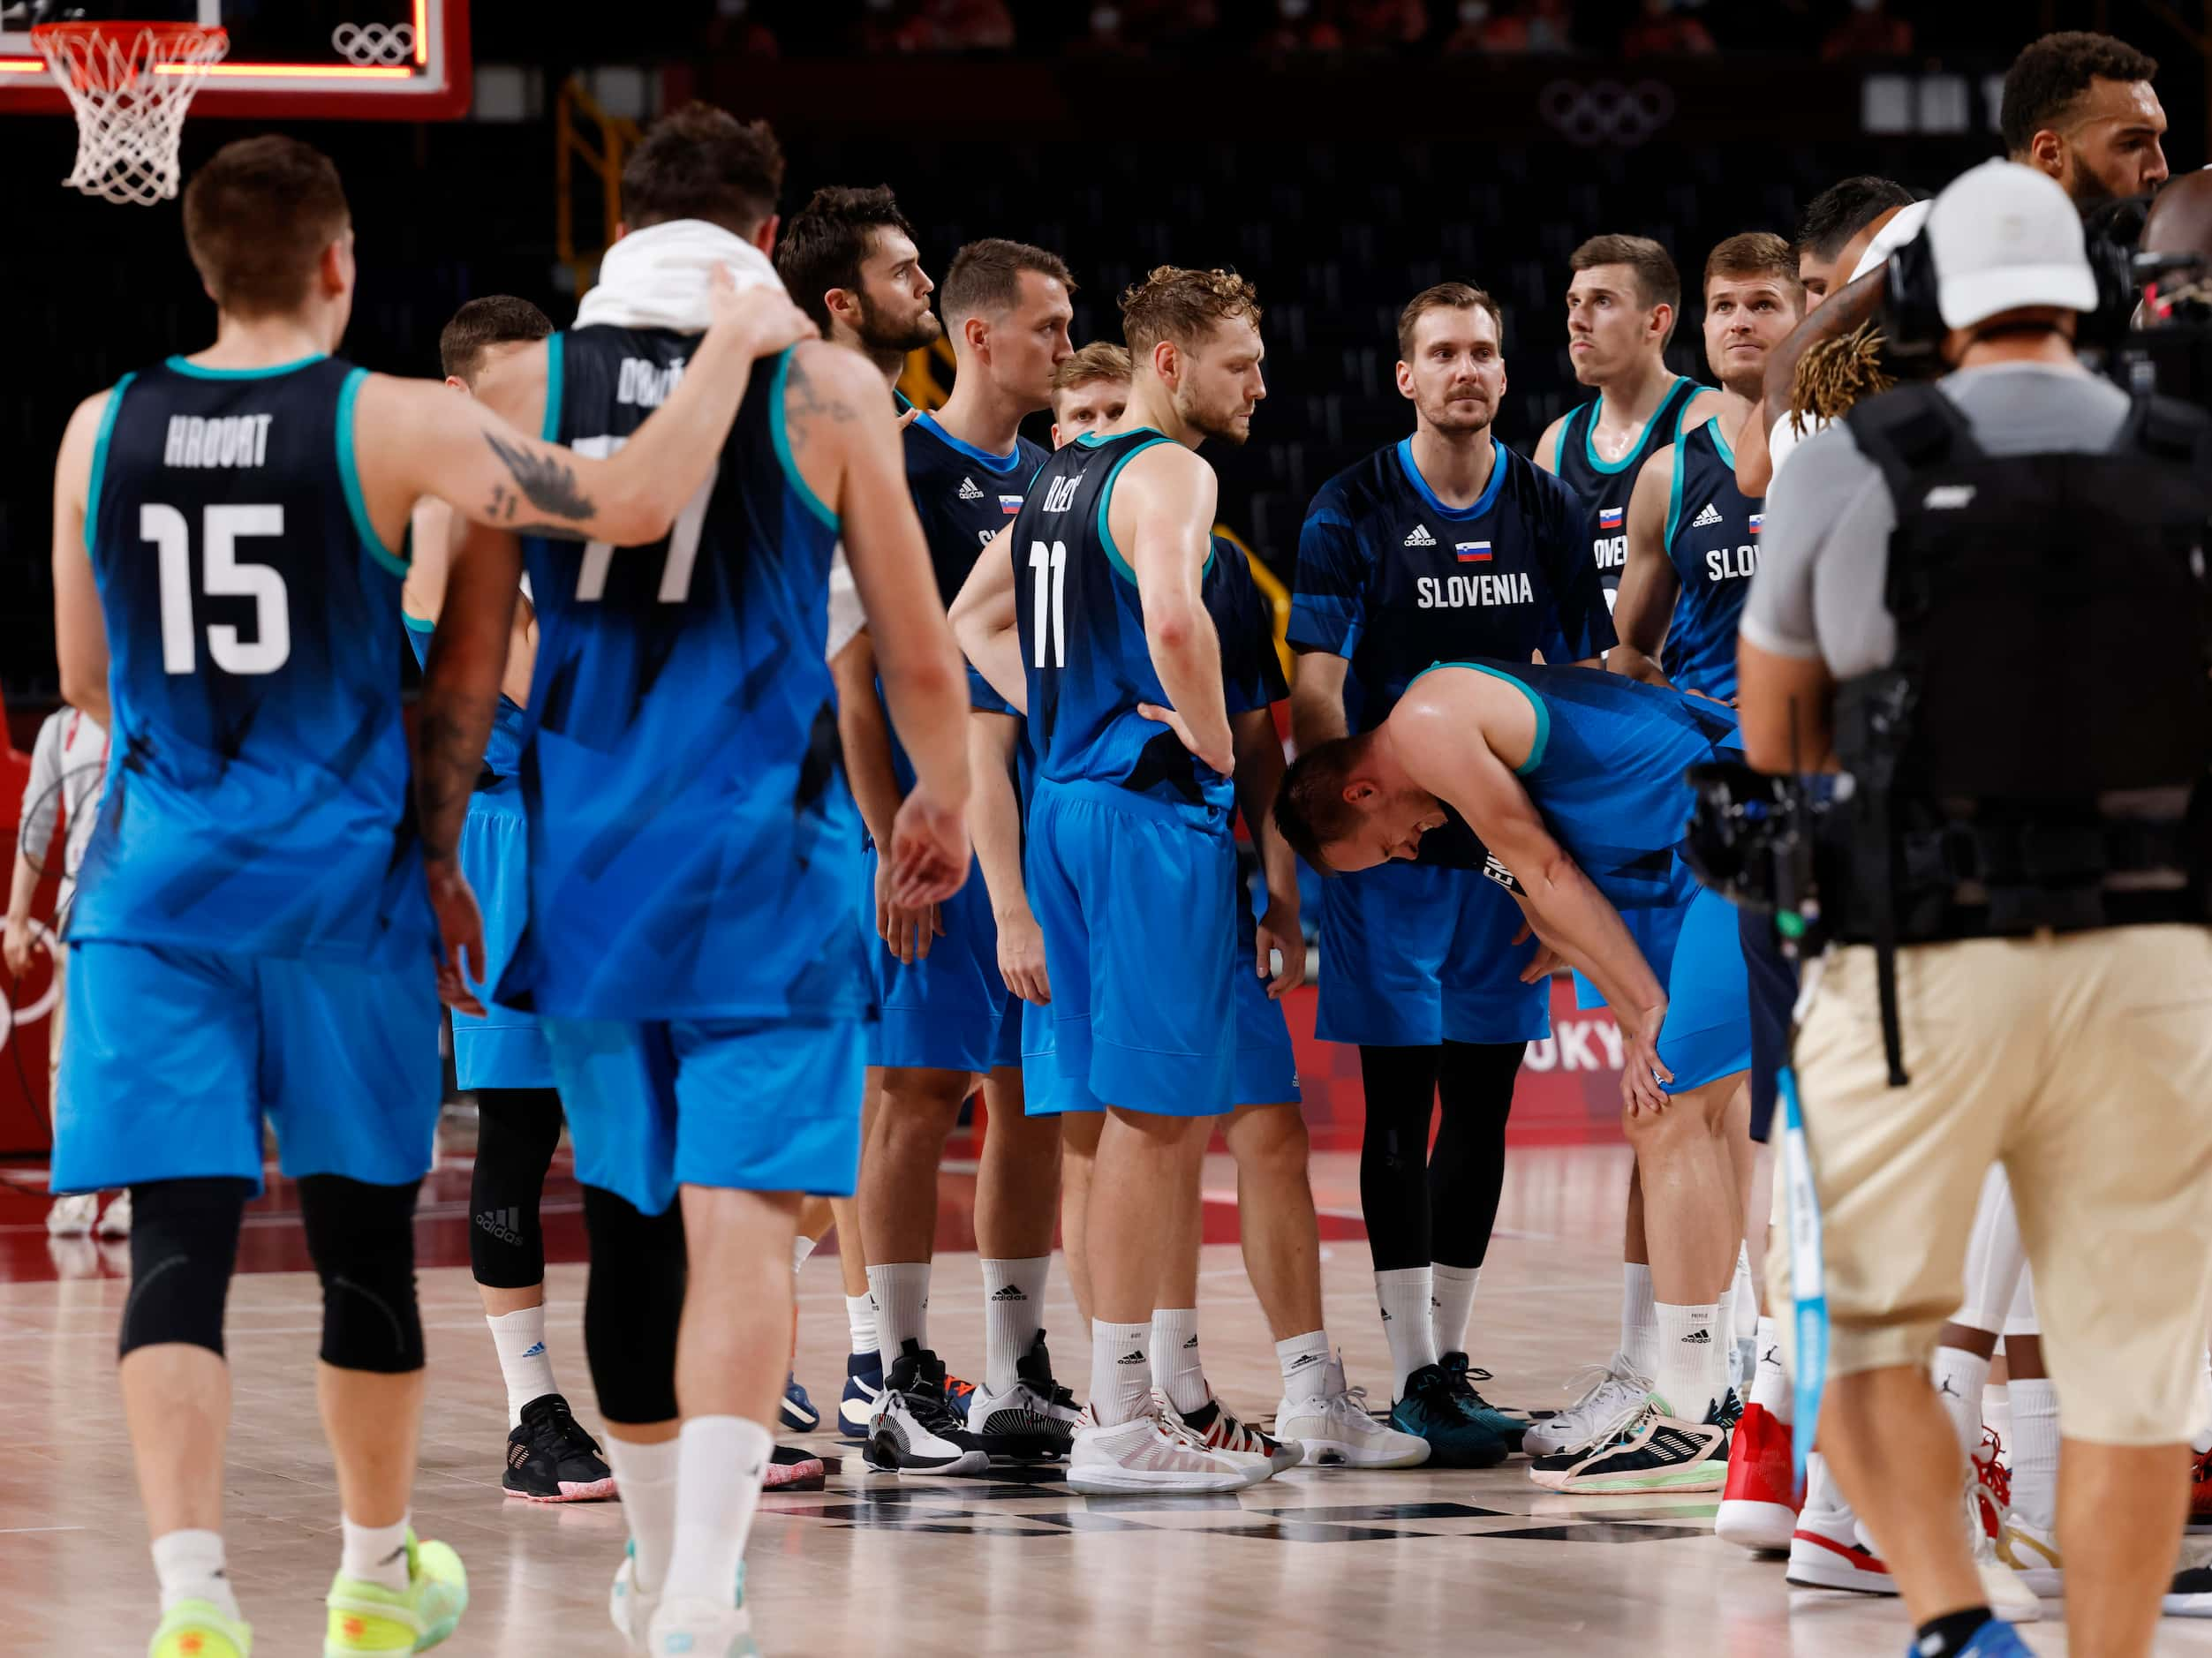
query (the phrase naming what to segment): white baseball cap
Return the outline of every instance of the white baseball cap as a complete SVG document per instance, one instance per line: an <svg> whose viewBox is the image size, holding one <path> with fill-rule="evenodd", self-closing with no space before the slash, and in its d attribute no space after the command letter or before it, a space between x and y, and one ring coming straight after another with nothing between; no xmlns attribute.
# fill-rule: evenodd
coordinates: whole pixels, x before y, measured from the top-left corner
<svg viewBox="0 0 2212 1658"><path fill-rule="evenodd" d="M2002 313L2030 306L2055 306L2085 313L2096 308L2097 290L2079 213L2058 183L2036 169L1994 159L1961 174L1936 197L1925 230L1936 271L1940 317L1948 328L1967 328Z"/></svg>
<svg viewBox="0 0 2212 1658"><path fill-rule="evenodd" d="M1921 235L1933 204L1932 200L1919 200L1908 204L1897 211L1872 239L1850 275L1854 282L1884 264L1899 247Z"/></svg>

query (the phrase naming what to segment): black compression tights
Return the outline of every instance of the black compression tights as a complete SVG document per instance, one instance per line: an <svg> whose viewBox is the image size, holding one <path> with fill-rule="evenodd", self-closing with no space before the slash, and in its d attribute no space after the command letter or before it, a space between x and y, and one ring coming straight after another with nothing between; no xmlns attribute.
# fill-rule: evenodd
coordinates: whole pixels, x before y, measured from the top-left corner
<svg viewBox="0 0 2212 1658"><path fill-rule="evenodd" d="M1476 1269L1483 1263L1502 1190L1506 1125L1525 1044L1481 1044L1446 1042L1436 1046L1362 1046L1360 1051L1366 1112L1361 1164L1361 1195L1377 1272L1438 1264ZM1442 1114L1433 1152L1427 1146L1431 1113L1440 1099Z"/></svg>
<svg viewBox="0 0 2212 1658"><path fill-rule="evenodd" d="M562 1117L558 1092L551 1089L480 1089L475 1091L479 1110L479 1136L472 1180L470 1241L472 1273L477 1283L494 1288L525 1289L543 1282L546 1260L539 1211L546 1175L560 1138Z"/></svg>

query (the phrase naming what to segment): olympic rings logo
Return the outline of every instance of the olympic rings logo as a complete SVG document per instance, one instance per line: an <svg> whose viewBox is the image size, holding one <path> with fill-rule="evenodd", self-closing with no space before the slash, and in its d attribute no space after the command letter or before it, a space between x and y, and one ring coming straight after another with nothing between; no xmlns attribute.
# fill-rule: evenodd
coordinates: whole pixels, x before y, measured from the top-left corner
<svg viewBox="0 0 2212 1658"><path fill-rule="evenodd" d="M404 23L391 26L373 23L362 26L349 23L337 26L331 37L334 49L357 66L396 66L412 57L416 46L413 26Z"/></svg>
<svg viewBox="0 0 2212 1658"><path fill-rule="evenodd" d="M1546 86L1539 96L1539 110L1547 123L1569 142L1583 148L1607 146L1633 148L1652 138L1671 120L1676 107L1673 93L1661 82L1647 79L1628 87L1607 79L1585 86L1562 79Z"/></svg>

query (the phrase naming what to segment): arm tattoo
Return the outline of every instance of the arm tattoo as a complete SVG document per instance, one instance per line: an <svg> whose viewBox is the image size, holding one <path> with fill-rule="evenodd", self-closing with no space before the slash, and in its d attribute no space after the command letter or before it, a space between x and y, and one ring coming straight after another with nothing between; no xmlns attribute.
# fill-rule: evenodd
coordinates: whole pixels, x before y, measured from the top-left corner
<svg viewBox="0 0 2212 1658"><path fill-rule="evenodd" d="M853 406L833 393L826 398L819 395L799 357L793 355L786 381L786 433L789 445L794 455L804 448L813 419L818 417L838 424L849 424L859 417Z"/></svg>
<svg viewBox="0 0 2212 1658"><path fill-rule="evenodd" d="M573 469L560 459L557 448L538 457L523 448L504 444L495 433L487 430L483 436L514 479L520 497L540 512L558 519L581 520L592 517L597 509L594 502L580 489ZM516 492L495 486L492 509L501 516L502 528L511 520L519 503ZM525 532L544 533L534 529Z"/></svg>

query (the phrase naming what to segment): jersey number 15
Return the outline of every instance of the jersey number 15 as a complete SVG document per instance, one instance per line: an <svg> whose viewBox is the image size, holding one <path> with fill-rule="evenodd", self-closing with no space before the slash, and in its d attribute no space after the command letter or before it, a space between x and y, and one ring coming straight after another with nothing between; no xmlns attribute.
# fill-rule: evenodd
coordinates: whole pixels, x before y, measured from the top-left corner
<svg viewBox="0 0 2212 1658"><path fill-rule="evenodd" d="M286 588L282 574L272 566L238 560L235 550L240 539L283 536L284 510L281 505L211 505L203 509L201 584L209 597L247 596L255 600L255 638L248 642L232 624L209 624L206 629L208 652L218 668L236 675L274 674L288 661L291 645ZM196 671L197 640L191 577L190 529L184 513L170 504L141 502L139 535L156 546L163 666L169 675L187 675Z"/></svg>

